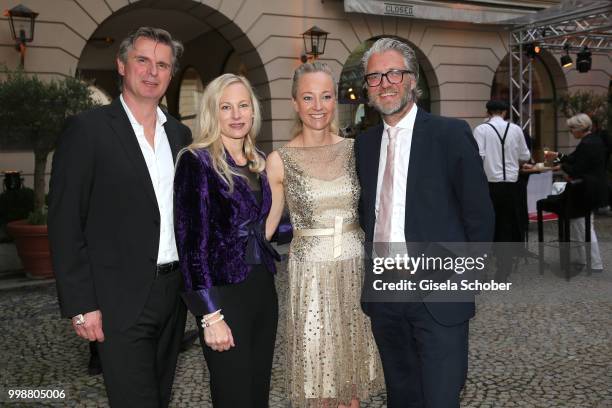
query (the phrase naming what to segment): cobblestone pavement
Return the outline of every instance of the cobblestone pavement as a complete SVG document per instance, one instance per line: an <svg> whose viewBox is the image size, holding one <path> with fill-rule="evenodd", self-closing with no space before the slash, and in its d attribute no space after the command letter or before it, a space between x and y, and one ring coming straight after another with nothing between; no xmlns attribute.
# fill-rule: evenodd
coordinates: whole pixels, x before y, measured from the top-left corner
<svg viewBox="0 0 612 408"><path fill-rule="evenodd" d="M568 282L548 270L543 276L535 272L536 260L525 260L511 279L519 289L506 296L478 296L477 316L470 323L470 367L462 398L462 407L612 408L612 218L597 219L597 227L606 270L603 274L580 274ZM7 406L47 406L100 407L107 406L102 376L87 376L88 346L74 335L68 321L59 319L55 288L52 283L40 286L0 291L0 330L2 334L0 344L0 406L4 406L8 389L30 387L65 390L66 400L62 402L40 401L28 404L20 403ZM172 407L210 407L207 370L198 344L180 355L172 403ZM283 362L284 333L282 314L272 380L271 407L288 407L283 390L284 373ZM385 407L385 395L381 394L363 402L361 407ZM280 273L277 280L280 294L286 283L286 274ZM550 222L546 227L548 237L554 236L556 225ZM550 257L554 269L554 252ZM187 324L194 326L192 317Z"/></svg>

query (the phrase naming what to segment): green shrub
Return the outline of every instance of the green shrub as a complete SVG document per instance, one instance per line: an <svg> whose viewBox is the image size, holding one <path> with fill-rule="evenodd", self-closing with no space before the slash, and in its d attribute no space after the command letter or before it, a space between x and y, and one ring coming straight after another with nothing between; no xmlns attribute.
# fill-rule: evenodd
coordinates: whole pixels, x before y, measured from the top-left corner
<svg viewBox="0 0 612 408"><path fill-rule="evenodd" d="M7 135L28 141L34 154L34 208L41 211L44 206L45 184L45 169L49 153L54 150L58 138L68 117L98 105L93 99L88 84L76 78L68 77L43 81L36 76L28 74L21 70L9 71L5 69L0 69L5 78L0 81L0 135Z"/></svg>
<svg viewBox="0 0 612 408"><path fill-rule="evenodd" d="M597 94L592 91L582 90L578 90L567 94L561 97L560 104L561 112L568 118L580 113L585 113L592 119L594 127L597 130L608 128L608 95L602 94Z"/></svg>

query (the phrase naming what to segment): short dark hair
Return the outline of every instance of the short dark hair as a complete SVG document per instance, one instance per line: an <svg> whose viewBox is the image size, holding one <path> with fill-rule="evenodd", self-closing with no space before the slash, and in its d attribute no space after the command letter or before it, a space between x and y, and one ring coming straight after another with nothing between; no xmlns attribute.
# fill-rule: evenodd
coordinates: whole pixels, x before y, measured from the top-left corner
<svg viewBox="0 0 612 408"><path fill-rule="evenodd" d="M508 111L509 107L508 103L502 100L489 100L486 105L486 107L488 114L498 113L502 113Z"/></svg>
<svg viewBox="0 0 612 408"><path fill-rule="evenodd" d="M178 59L182 55L184 48L181 42L174 40L169 32L160 28L142 26L132 32L120 43L117 58L124 63L127 63L127 57L128 53L134 46L137 39L142 38L147 38L170 47L172 51L172 75L176 74L179 68L178 63ZM123 82L121 75L119 77L119 87L122 88Z"/></svg>

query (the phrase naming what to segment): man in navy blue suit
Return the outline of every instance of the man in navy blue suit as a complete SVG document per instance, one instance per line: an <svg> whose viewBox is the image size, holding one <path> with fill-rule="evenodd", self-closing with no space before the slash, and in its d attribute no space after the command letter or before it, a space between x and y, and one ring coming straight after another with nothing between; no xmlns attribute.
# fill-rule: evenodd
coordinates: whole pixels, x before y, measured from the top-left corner
<svg viewBox="0 0 612 408"><path fill-rule="evenodd" d="M371 105L381 113L384 123L357 136L355 151L361 188L360 216L367 243L409 243L490 242L493 236L494 216L481 159L469 126L465 121L431 115L414 104L420 93L417 87L419 69L414 51L403 42L390 38L381 38L364 54L363 61L367 91ZM371 319L373 333L382 359L387 389L388 407L459 408L459 398L467 373L468 339L468 324L475 311L473 300L461 302L446 302L422 300L406 302L370 302L367 293L373 262L367 261L362 307Z"/></svg>

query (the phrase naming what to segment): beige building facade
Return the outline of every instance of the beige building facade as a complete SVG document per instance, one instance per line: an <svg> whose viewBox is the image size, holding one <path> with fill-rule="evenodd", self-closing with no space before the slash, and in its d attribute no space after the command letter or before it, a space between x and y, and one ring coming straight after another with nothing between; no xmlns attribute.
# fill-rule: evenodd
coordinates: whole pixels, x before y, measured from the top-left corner
<svg viewBox="0 0 612 408"><path fill-rule="evenodd" d="M509 29L502 21L527 15L558 3L552 0L516 1L499 0L462 2L407 0L388 2L376 0L202 0L22 0L23 4L38 13L33 43L28 44L24 68L29 73L45 78L77 75L91 82L99 94L110 100L118 95L114 58L120 41L130 31L140 26L149 25L165 28L185 44L186 51L164 101L170 112L194 128L198 105L198 96L207 82L223 72L244 73L255 86L263 106L264 126L258 143L267 152L289 140L294 115L290 94L292 72L300 63L300 57L304 52L303 32L315 25L329 33L324 54L318 58L328 63L340 81L341 103L339 107L340 126L353 129L363 126L368 114L361 96L352 101L345 96L356 76L355 64L366 43L382 36L398 36L415 48L421 65L421 86L425 87L426 107L432 113L465 119L474 127L485 119L485 102L492 97L507 95ZM562 150L570 148L574 143L567 134L564 121L554 104L565 93L580 89L587 89L607 94L612 70L611 55L594 54L591 72L583 73L561 67L558 54L544 49L535 62L534 79L534 136L540 145L552 145ZM22 170L28 186L32 184L33 154L19 149L3 149L0 153L0 170ZM0 63L11 69L18 67L19 60L6 18L0 18ZM10 9L19 3L13 0L0 0L0 10Z"/></svg>

